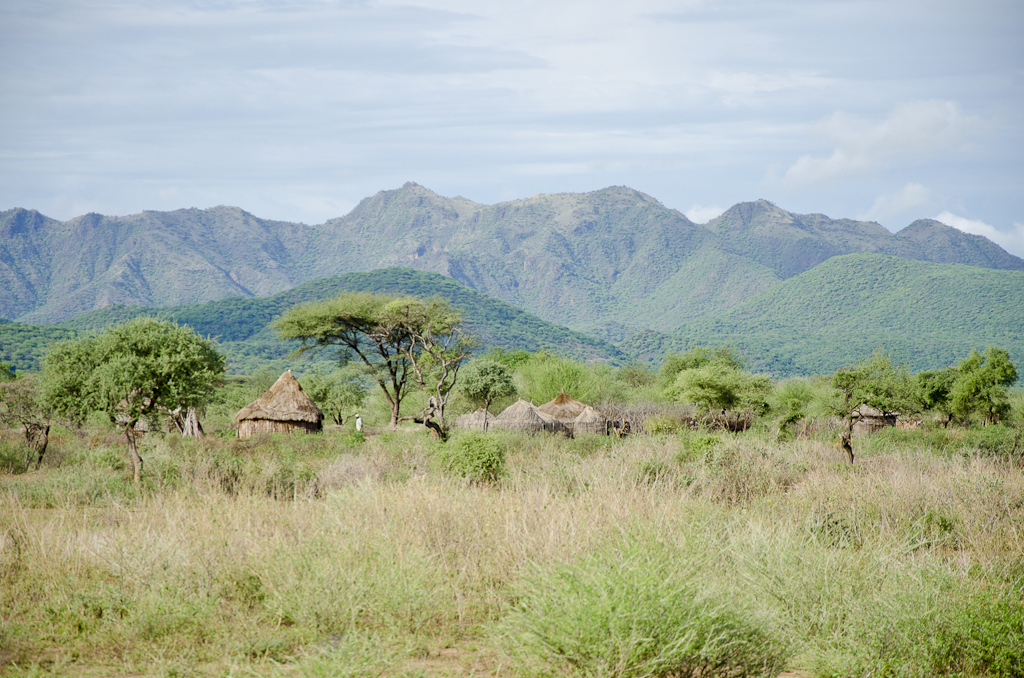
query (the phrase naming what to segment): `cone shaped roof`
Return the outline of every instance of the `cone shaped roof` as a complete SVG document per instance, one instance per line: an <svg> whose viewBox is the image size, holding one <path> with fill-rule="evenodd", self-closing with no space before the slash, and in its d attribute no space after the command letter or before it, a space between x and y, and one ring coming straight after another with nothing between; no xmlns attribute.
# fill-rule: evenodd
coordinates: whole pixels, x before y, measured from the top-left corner
<svg viewBox="0 0 1024 678"><path fill-rule="evenodd" d="M278 421L300 421L319 423L323 421L323 413L302 389L299 383L290 370L282 374L269 390L252 403L240 410L235 416L235 421L251 420L252 419Z"/></svg>
<svg viewBox="0 0 1024 678"><path fill-rule="evenodd" d="M598 423L607 421L607 417L591 406L587 405L581 413L574 419L574 423Z"/></svg>
<svg viewBox="0 0 1024 678"><path fill-rule="evenodd" d="M538 412L537 408L530 403L521 399L519 399L498 415L496 419L504 421L513 421L522 422L531 421L541 423L550 419L550 417L544 417Z"/></svg>
<svg viewBox="0 0 1024 678"><path fill-rule="evenodd" d="M571 421L581 413L588 406L583 403L567 395L563 390L555 399L538 407L539 411L555 418L561 421Z"/></svg>

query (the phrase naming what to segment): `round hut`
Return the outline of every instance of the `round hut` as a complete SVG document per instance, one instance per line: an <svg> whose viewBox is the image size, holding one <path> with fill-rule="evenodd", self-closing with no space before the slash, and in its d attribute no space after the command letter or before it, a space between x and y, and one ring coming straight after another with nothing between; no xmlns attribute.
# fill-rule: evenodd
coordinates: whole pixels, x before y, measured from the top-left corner
<svg viewBox="0 0 1024 678"><path fill-rule="evenodd" d="M235 419L238 423L238 438L247 438L255 434L278 432L288 433L298 428L308 433L322 431L323 413L302 389L299 383L290 370L282 374L269 390L252 403L236 413Z"/></svg>
<svg viewBox="0 0 1024 678"><path fill-rule="evenodd" d="M456 417L455 427L464 430L474 430L481 431L485 430L485 419L487 424L493 423L495 417L487 413L485 409L481 408L475 411Z"/></svg>
<svg viewBox="0 0 1024 678"><path fill-rule="evenodd" d="M607 435L608 431L609 421L607 417L592 407L588 405L583 410L572 422L572 426L573 434L587 433L601 435Z"/></svg>
<svg viewBox="0 0 1024 678"><path fill-rule="evenodd" d="M566 431L565 426L548 414L541 412L529 402L519 399L496 417L488 420L488 429L495 429L514 430L530 432L553 431Z"/></svg>
<svg viewBox="0 0 1024 678"><path fill-rule="evenodd" d="M877 432L887 427L892 427L896 425L897 415L894 413L887 413L863 403L852 413L851 417L853 421L853 434L858 435Z"/></svg>
<svg viewBox="0 0 1024 678"><path fill-rule="evenodd" d="M536 408L542 413L547 414L564 423L570 423L584 411L588 406L581 402L569 396L562 390L560 394L554 399Z"/></svg>

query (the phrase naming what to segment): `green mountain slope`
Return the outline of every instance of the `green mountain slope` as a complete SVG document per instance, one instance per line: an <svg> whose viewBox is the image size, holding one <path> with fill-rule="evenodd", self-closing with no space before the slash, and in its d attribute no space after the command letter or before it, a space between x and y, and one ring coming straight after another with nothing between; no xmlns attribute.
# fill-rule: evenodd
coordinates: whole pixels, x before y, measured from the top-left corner
<svg viewBox="0 0 1024 678"><path fill-rule="evenodd" d="M877 252L909 258L1024 271L1024 262L984 239L923 219L895 235L872 223L790 213L766 201L739 204L703 227L641 192L616 186L589 193L541 195L494 205L482 205L460 197L447 198L411 183L364 199L349 215L314 226L260 219L237 208L189 209L115 217L90 214L62 223L22 209L0 213L0 315L24 322L50 322L114 304L164 306L275 294L314 279L397 266L440 273L478 291L503 300L549 321L616 339L648 328L667 332L681 323L724 311L834 256L858 252Z"/></svg>
<svg viewBox="0 0 1024 678"><path fill-rule="evenodd" d="M684 324L669 334L650 332L633 336L621 348L648 356L705 343L737 345L748 357L754 368L783 375L827 373L870 355L877 347L886 350L916 370L938 368L961 360L970 350L994 344L1008 349L1017 361L1024 359L1024 272L987 269L962 265L942 265L875 254L854 254L835 257L806 272L782 282L728 312Z"/></svg>
<svg viewBox="0 0 1024 678"><path fill-rule="evenodd" d="M262 298L234 298L202 304L156 309L139 306L116 305L63 321L54 327L11 323L0 324L0 360L10 360L21 369L35 369L43 349L51 338L67 338L76 334L97 330L142 315L154 314L192 327L201 334L218 338L235 371L251 371L265 361L285 359L295 346L282 343L268 326L273 319L295 304L333 296L343 291L369 291L413 294L419 296L440 295L464 311L468 329L482 339L484 351L493 346L534 351L545 349L559 354L587 360L620 362L625 356L611 344L544 321L499 300L490 298L439 274L395 268L365 273L355 273L309 282L289 291ZM23 346L33 346L34 352L24 351Z"/></svg>

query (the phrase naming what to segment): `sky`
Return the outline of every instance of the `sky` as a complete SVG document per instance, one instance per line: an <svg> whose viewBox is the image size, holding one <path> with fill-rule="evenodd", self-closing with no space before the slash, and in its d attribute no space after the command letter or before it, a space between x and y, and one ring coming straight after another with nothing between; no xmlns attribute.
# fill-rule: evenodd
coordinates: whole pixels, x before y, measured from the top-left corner
<svg viewBox="0 0 1024 678"><path fill-rule="evenodd" d="M621 184L644 192L702 224L737 203L764 198L792 212L876 221L895 232L919 218L934 218L964 231L985 235L1018 256L1024 256L1024 6L1020 0L564 0L139 0L3 0L0 11L0 210L23 206L62 220L90 212L112 215L227 204L261 217L314 224L346 214L363 198L414 181L442 195L491 204L542 193L583 192Z"/></svg>

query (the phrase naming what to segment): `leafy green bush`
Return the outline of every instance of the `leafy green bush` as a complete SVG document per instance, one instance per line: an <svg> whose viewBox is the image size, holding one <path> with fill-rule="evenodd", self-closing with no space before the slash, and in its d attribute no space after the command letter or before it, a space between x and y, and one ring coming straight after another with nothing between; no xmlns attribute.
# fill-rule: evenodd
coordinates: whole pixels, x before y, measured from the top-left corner
<svg viewBox="0 0 1024 678"><path fill-rule="evenodd" d="M676 433L683 427L678 420L666 415L655 415L646 419L645 424L647 432L654 435L663 435Z"/></svg>
<svg viewBox="0 0 1024 678"><path fill-rule="evenodd" d="M513 650L548 664L557 676L562 668L574 675L627 677L652 676L776 676L789 654L788 648L768 627L764 620L719 592L700 586L700 564L688 555L651 541L595 550L574 564L535 569L518 587L515 606L504 622L504 638Z"/></svg>
<svg viewBox="0 0 1024 678"><path fill-rule="evenodd" d="M504 449L496 439L484 433L476 432L466 432L453 437L445 444L438 447L435 453L435 460L444 472L478 481L495 481L505 473L506 454Z"/></svg>
<svg viewBox="0 0 1024 678"><path fill-rule="evenodd" d="M683 449L677 454L676 459L678 463L686 463L694 461L704 460L712 451L722 443L722 439L716 435L704 434L696 434L683 438Z"/></svg>
<svg viewBox="0 0 1024 678"><path fill-rule="evenodd" d="M25 450L24 445L20 445L4 440L0 440L0 473L9 473L11 474L23 472L25 469L24 458L25 460Z"/></svg>

